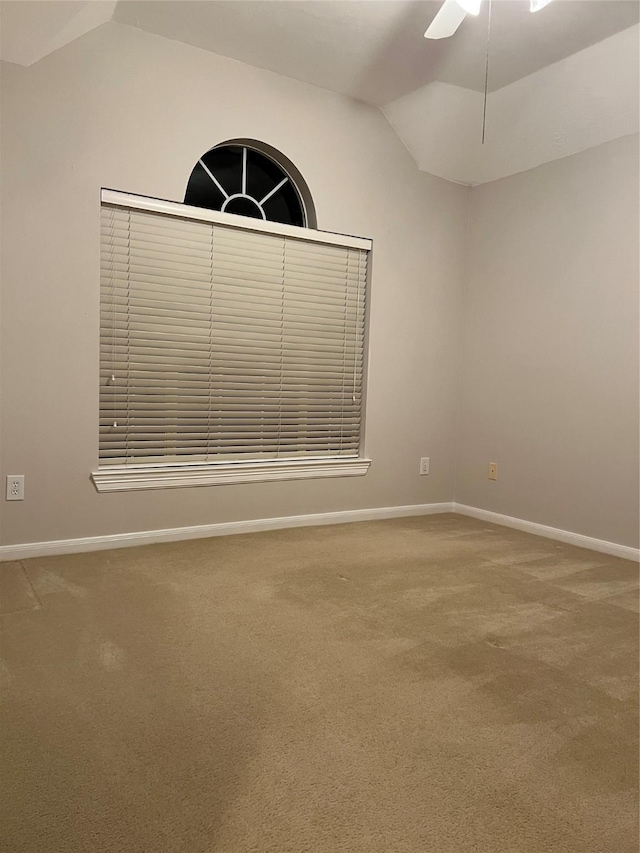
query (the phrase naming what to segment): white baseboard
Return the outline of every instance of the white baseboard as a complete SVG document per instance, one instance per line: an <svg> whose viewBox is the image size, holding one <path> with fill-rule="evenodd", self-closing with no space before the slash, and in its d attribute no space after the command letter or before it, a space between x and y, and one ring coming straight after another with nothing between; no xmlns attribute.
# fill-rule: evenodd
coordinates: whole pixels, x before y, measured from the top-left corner
<svg viewBox="0 0 640 853"><path fill-rule="evenodd" d="M576 546L627 559L636 561L640 560L640 549L614 543L524 520L461 504L453 503L453 512L496 524L559 541Z"/></svg>
<svg viewBox="0 0 640 853"><path fill-rule="evenodd" d="M46 556L69 554L191 539L266 531L284 528L335 524L452 512L453 503L439 503L364 509L252 520L118 534L4 546L0 546L0 561L18 560Z"/></svg>
<svg viewBox="0 0 640 853"><path fill-rule="evenodd" d="M12 545L0 546L0 561L18 560L36 557L69 554L199 538L248 533L294 527L326 525L452 512L618 557L638 561L640 557L640 550L536 523L453 502L352 510L232 522L176 528Z"/></svg>

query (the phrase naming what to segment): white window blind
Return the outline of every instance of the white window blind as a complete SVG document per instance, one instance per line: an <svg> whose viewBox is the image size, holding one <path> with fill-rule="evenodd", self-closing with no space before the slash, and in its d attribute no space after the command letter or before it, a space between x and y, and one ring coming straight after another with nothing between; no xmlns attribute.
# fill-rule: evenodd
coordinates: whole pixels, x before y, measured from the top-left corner
<svg viewBox="0 0 640 853"><path fill-rule="evenodd" d="M219 462L359 456L362 419L365 315L368 253L364 248L330 243L326 234L320 242L291 233L305 230L288 226L273 234L264 222L259 230L103 202L101 236L100 466L187 462Z"/></svg>

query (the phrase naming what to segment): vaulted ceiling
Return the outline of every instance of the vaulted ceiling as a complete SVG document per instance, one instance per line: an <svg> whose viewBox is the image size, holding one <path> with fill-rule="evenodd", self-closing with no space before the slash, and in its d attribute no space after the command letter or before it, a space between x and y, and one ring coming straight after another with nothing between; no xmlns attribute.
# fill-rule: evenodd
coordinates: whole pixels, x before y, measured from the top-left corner
<svg viewBox="0 0 640 853"><path fill-rule="evenodd" d="M495 179L638 130L638 0L557 0L534 15L529 12L529 0L492 0L487 138L483 146L480 137L486 64L489 2L477 17L468 16L452 38L436 42L424 40L423 33L441 5L441 0L158 0L1 0L0 57L27 66L104 22L114 20L362 100L382 109L421 169L469 185Z"/></svg>
<svg viewBox="0 0 640 853"><path fill-rule="evenodd" d="M329 89L382 106L435 80L479 91L484 88L488 2L477 19L469 15L454 38L437 42L424 40L423 34L441 5L442 0L252 0L214 2L149 0L126 0L117 4L115 15L116 20ZM538 14L529 13L529 0L499 0L493 3L492 24L491 89L497 89L638 22L639 4L631 0L557 0Z"/></svg>

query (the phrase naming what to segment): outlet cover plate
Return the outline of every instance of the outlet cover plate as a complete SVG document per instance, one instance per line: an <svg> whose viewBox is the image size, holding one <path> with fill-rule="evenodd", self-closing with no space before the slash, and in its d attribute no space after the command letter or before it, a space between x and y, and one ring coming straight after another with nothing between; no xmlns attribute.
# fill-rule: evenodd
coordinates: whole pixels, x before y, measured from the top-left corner
<svg viewBox="0 0 640 853"><path fill-rule="evenodd" d="M15 501L24 500L24 491L25 479L24 475L7 475L6 482L6 501Z"/></svg>

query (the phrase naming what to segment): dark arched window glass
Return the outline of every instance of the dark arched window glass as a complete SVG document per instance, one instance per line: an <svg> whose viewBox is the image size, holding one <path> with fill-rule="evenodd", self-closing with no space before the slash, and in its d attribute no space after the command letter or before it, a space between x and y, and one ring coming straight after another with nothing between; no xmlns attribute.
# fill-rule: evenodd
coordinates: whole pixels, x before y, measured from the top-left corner
<svg viewBox="0 0 640 853"><path fill-rule="evenodd" d="M289 173L271 157L247 145L225 144L212 149L202 156L192 171L187 187L184 201L188 205L298 226L308 226L308 220L301 194Z"/></svg>

